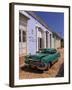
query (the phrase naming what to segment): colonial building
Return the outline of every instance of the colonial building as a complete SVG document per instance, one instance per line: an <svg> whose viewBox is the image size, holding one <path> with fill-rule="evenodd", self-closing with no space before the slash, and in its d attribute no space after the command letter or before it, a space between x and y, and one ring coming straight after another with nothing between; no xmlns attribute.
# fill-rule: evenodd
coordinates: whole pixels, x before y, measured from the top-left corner
<svg viewBox="0 0 72 90"><path fill-rule="evenodd" d="M42 48L60 48L61 47L60 40L61 40L60 36L56 33L50 30L47 24L38 16L33 12L29 11L20 11L19 14L19 52L20 56L23 56L29 54L35 54L36 52L37 51Z"/></svg>

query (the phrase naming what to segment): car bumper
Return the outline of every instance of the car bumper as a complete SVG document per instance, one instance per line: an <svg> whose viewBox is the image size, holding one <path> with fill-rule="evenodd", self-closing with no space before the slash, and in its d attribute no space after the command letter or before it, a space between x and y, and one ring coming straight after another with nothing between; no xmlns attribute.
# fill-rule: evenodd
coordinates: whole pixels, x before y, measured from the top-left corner
<svg viewBox="0 0 72 90"><path fill-rule="evenodd" d="M32 68L36 68L40 70L45 70L47 68L47 64L44 63L40 61L38 61L26 60L25 62L26 64L31 66Z"/></svg>

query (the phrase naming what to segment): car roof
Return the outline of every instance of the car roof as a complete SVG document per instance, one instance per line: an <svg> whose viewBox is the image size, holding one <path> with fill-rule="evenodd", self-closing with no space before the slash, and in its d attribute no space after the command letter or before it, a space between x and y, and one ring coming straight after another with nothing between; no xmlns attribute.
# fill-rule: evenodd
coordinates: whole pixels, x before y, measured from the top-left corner
<svg viewBox="0 0 72 90"><path fill-rule="evenodd" d="M43 48L45 49L41 49L41 51L49 52L51 52L49 53L54 52L54 53L58 51L54 48Z"/></svg>
<svg viewBox="0 0 72 90"><path fill-rule="evenodd" d="M40 50L44 50L53 51L55 50L56 52L56 49L54 48L45 48Z"/></svg>

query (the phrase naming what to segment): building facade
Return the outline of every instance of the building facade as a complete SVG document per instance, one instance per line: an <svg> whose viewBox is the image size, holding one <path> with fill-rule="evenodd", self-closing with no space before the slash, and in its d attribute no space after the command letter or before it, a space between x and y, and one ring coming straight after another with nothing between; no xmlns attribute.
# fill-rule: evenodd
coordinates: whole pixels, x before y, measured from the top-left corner
<svg viewBox="0 0 72 90"><path fill-rule="evenodd" d="M61 38L55 33L50 30L45 22L33 12L29 11L20 11L19 14L19 56L23 56L29 54L35 54L36 52L37 51L42 48L60 48L61 46L61 41L60 43Z"/></svg>

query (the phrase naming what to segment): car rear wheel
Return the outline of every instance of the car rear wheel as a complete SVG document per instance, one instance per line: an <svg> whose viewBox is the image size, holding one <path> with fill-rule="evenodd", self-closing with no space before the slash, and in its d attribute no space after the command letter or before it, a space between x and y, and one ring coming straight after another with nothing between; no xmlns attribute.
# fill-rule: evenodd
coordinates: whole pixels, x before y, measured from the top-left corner
<svg viewBox="0 0 72 90"><path fill-rule="evenodd" d="M58 60L59 59L55 60L52 62L52 65L56 63Z"/></svg>
<svg viewBox="0 0 72 90"><path fill-rule="evenodd" d="M47 69L48 71L51 66L51 63L49 62L47 66Z"/></svg>

